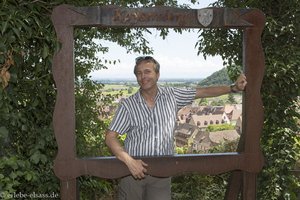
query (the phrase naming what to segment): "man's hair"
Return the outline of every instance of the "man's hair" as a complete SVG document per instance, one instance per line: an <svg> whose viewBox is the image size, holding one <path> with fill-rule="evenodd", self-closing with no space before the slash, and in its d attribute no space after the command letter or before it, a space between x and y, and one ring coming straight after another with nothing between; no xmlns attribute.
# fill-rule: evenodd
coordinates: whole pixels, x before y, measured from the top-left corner
<svg viewBox="0 0 300 200"><path fill-rule="evenodd" d="M134 73L136 76L136 69L139 64L143 62L147 62L154 63L155 65L155 72L158 73L159 73L160 69L160 65L153 57L149 56L142 56L138 57L135 59L136 63L134 67Z"/></svg>

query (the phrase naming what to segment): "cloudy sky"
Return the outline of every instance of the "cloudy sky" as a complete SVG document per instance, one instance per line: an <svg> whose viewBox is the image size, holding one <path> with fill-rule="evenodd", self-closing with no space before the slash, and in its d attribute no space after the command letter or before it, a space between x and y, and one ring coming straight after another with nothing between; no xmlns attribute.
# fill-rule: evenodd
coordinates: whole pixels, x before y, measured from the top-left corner
<svg viewBox="0 0 300 200"><path fill-rule="evenodd" d="M210 75L214 72L223 68L221 57L209 57L205 60L202 55L197 56L197 49L195 49L195 44L197 41L197 30L190 33L179 34L171 32L165 40L159 38L158 33L153 28L152 35L147 35L147 39L149 39L151 45L154 49L154 53L152 56L161 64L161 79L172 78L190 78L195 79L200 78L204 78ZM109 66L109 68L93 72L91 75L93 79L113 79L126 78L135 79L133 72L134 61L136 57L141 56L138 54L127 54L125 49L114 44L102 41L110 47L109 53L105 54L105 58L112 59L120 59L120 63ZM214 0L202 0L200 4L192 7L197 9L205 7ZM182 0L177 2L183 2Z"/></svg>

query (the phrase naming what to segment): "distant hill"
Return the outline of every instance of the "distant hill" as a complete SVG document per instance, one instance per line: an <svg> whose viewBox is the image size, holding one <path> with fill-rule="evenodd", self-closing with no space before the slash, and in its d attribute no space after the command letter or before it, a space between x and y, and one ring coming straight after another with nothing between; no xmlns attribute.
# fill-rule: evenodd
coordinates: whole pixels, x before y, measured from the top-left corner
<svg viewBox="0 0 300 200"><path fill-rule="evenodd" d="M230 85L232 82L229 78L227 74L227 72L226 68L222 68L221 70L215 72L211 75L199 82L198 85L203 86L220 85Z"/></svg>

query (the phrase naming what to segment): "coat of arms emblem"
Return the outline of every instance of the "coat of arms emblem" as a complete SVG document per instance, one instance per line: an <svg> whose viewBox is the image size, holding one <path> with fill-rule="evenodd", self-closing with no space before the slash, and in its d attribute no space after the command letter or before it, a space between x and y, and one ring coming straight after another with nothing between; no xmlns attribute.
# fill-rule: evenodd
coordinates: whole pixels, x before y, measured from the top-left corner
<svg viewBox="0 0 300 200"><path fill-rule="evenodd" d="M202 26L203 25L205 27L206 27L212 22L213 18L213 9L199 9L197 12L197 16L198 20Z"/></svg>

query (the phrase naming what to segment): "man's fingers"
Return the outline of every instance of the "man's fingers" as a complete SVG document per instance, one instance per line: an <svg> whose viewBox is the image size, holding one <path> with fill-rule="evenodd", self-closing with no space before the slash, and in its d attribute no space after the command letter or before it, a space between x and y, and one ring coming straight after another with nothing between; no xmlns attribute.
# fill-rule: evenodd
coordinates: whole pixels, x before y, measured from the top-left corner
<svg viewBox="0 0 300 200"><path fill-rule="evenodd" d="M246 76L244 74L240 74L236 82L237 89L241 91L245 90L245 88L247 84Z"/></svg>
<svg viewBox="0 0 300 200"><path fill-rule="evenodd" d="M138 180L143 179L145 178L145 174L143 173L135 175L132 176L136 179L140 179Z"/></svg>
<svg viewBox="0 0 300 200"><path fill-rule="evenodd" d="M131 169L133 170L131 170L133 178L137 179L141 179L145 178L145 175L147 171L146 167L149 165L145 163L141 160L135 160L133 167Z"/></svg>
<svg viewBox="0 0 300 200"><path fill-rule="evenodd" d="M148 164L147 164L142 161L141 161L143 166L146 167L148 167Z"/></svg>

